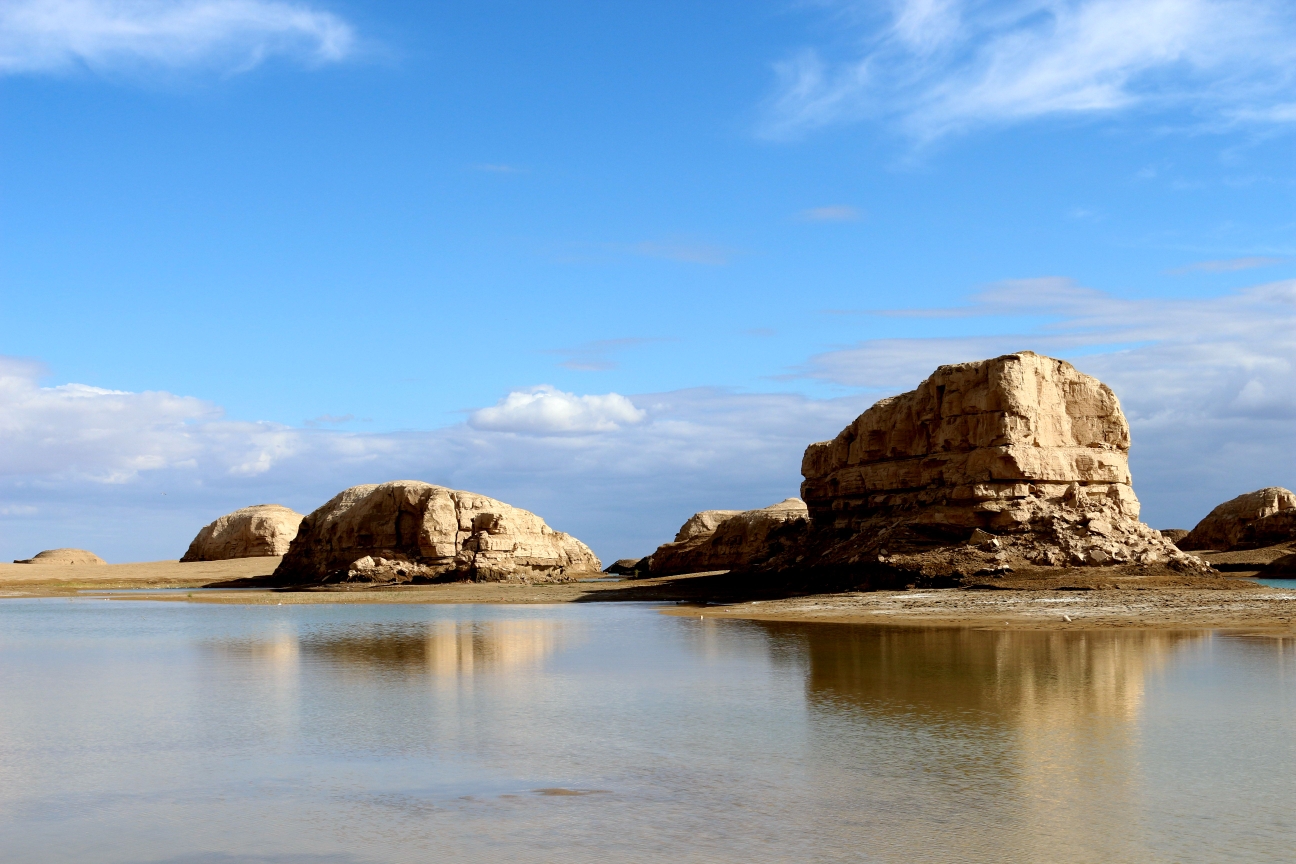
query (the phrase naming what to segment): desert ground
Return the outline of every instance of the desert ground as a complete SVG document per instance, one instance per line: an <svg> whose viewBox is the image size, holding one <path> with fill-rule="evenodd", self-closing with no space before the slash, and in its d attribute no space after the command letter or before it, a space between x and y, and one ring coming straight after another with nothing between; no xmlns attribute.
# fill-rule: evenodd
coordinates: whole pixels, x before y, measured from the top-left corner
<svg viewBox="0 0 1296 864"><path fill-rule="evenodd" d="M1247 579L1256 572L1235 553L1205 554L1230 571L1216 576L1198 577L1126 568L1081 568L1018 573L971 587L872 591L817 591L811 586L762 583L717 572L659 578L524 584L489 582L391 586L334 586L310 590L203 587L269 575L281 559L269 557L190 563L170 561L99 566L0 564L0 598L100 596L125 601L144 599L183 602L255 604L351 603L540 604L579 602L658 602L666 613L737 619L1028 629L1159 628L1221 628L1296 633L1296 590L1268 588ZM1270 553L1259 549L1247 557L1254 563Z"/></svg>

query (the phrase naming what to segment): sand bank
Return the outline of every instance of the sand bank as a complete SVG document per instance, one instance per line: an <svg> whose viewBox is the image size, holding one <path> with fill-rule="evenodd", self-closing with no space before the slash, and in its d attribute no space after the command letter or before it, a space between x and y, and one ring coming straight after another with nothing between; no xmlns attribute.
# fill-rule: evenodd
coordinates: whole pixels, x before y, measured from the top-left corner
<svg viewBox="0 0 1296 864"><path fill-rule="evenodd" d="M661 603L668 614L756 620L1036 629L1153 628L1220 628L1296 632L1296 591L1262 587L1247 579L1221 576L1195 580L1170 574L1140 576L1115 568L1027 574L974 588L815 593L804 589L793 596L779 585L757 583L720 572L653 579L542 584L466 583L402 586L341 586L305 591L261 589L203 589L202 585L270 574L280 559L267 557L218 562L181 563L169 561L99 566L0 565L0 598L71 596L94 596L99 591L135 590L132 594L103 594L114 599L270 605L333 603L533 604L644 601ZM191 591L155 593L159 589L187 589Z"/></svg>

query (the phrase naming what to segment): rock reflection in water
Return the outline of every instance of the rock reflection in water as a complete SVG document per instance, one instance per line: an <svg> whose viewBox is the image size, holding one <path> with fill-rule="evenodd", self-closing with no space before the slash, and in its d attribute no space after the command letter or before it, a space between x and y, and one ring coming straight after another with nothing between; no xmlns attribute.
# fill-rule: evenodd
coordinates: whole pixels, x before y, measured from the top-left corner
<svg viewBox="0 0 1296 864"><path fill-rule="evenodd" d="M460 621L445 620L410 626L351 628L336 632L316 632L302 639L301 648L306 657L340 666L442 676L466 676L487 672L511 672L532 669L559 649L567 634L561 622L547 619Z"/></svg>
<svg viewBox="0 0 1296 864"><path fill-rule="evenodd" d="M1202 635L1158 632L1049 633L813 626L800 629L772 627L775 641L801 643L808 661L807 688L818 755L835 771L863 770L879 785L872 803L893 821L898 813L912 816L906 844L921 836L929 858L970 856L979 860L1134 860L1145 852L1133 838L1145 836L1138 720L1149 677L1165 667L1179 648Z"/></svg>

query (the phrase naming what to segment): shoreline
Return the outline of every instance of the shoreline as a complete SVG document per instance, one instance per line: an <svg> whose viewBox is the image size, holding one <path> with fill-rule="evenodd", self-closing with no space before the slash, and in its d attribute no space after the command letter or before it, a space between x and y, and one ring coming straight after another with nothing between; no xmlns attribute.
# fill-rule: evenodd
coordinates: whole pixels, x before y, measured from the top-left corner
<svg viewBox="0 0 1296 864"><path fill-rule="evenodd" d="M953 588L900 591L855 592L706 607L704 612L682 608L664 610L665 614L696 615L712 618L774 622L822 623L901 627L943 627L1006 630L1231 630L1296 636L1296 590L1271 588L1250 583L1237 589L1154 588L1146 589L1097 589L1082 591L1003 590L990 592Z"/></svg>
<svg viewBox="0 0 1296 864"><path fill-rule="evenodd" d="M1263 587L1240 574L1186 579L1099 568L1043 579L1027 573L991 586L860 591L789 590L784 586L718 572L643 579L593 579L562 583L451 583L395 586L344 585L310 590L202 588L215 582L268 575L278 563L277 557L182 564L174 561L111 565L0 565L0 600L56 597L259 605L294 605L328 603L479 604L519 605L633 601L661 603L663 614L742 620L899 626L1050 630L1105 629L1232 629L1296 635L1296 589Z"/></svg>

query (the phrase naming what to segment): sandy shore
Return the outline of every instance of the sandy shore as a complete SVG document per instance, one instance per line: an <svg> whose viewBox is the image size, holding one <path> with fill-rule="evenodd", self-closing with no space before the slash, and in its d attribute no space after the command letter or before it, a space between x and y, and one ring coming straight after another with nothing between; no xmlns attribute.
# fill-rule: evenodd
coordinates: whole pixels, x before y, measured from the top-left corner
<svg viewBox="0 0 1296 864"><path fill-rule="evenodd" d="M1082 591L1034 591L1028 590L974 591L955 589L874 592L821 595L686 609L681 606L667 613L756 620L915 626L952 626L1003 629L1100 629L1121 628L1263 630L1296 633L1296 591L1255 587L1245 582L1235 590L1215 589L1156 588L1143 590L1105 589Z"/></svg>
<svg viewBox="0 0 1296 864"><path fill-rule="evenodd" d="M645 601L661 603L668 614L757 620L1034 629L1153 628L1215 628L1296 632L1296 590L1265 588L1245 578L1215 577L1199 580L1132 577L1116 571L1070 571L1077 575L1043 581L1027 576L993 586L995 590L936 589L790 595L718 573L623 581L583 581L553 584L466 583L408 586L338 586L323 590L197 589L214 582L268 575L278 563L277 557L183 564L173 561L98 566L0 565L0 598L92 596L101 591L134 590L131 594L106 594L114 599L274 605L332 603L534 604ZM158 593L156 589L192 589Z"/></svg>
<svg viewBox="0 0 1296 864"><path fill-rule="evenodd" d="M55 596L76 593L81 590L174 587L196 587L216 581L270 575L281 559L277 557L264 557L215 562L184 563L169 561L100 565L0 564L0 596Z"/></svg>

